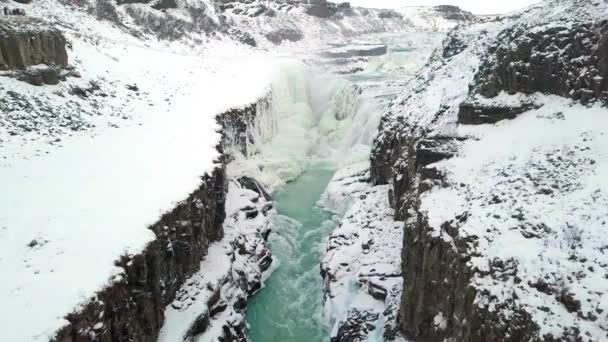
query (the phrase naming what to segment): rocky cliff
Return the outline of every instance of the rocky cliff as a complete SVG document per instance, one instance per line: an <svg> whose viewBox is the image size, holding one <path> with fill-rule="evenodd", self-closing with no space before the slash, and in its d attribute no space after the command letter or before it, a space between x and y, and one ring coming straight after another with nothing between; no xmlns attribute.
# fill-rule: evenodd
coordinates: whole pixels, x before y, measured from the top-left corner
<svg viewBox="0 0 608 342"><path fill-rule="evenodd" d="M200 187L150 228L157 237L139 254L122 256L115 264L122 271L110 280L110 285L97 293L84 305L66 317L68 324L57 333L54 341L125 341L132 340L153 342L172 334L178 334L180 339L191 339L206 332L220 313L231 312L243 314L248 296L261 287L262 274L270 265L272 260L265 243L269 231L265 217L272 208L268 195L253 179L232 180L232 198L228 211L229 217L225 228L228 182L225 170L228 156L224 154L213 174L202 177ZM224 133L219 151L224 151L224 146L245 152L249 142L241 138L256 115L256 109L268 104L266 97L254 104L225 112L217 117ZM225 262L226 277L209 281L205 264L210 247L215 243L233 249L238 255ZM243 319L237 320L227 320L222 316L219 324L223 325L223 338L236 341L244 340L247 332ZM173 318L174 311L195 314L190 320L182 318L182 324L187 324L187 331L170 330L160 335L166 316ZM249 220L261 220L253 229L247 230ZM214 258L225 254L220 250L214 250ZM196 300L204 300L204 305L196 305ZM217 272L217 266L211 265L212 273ZM249 198L246 202L237 196Z"/></svg>
<svg viewBox="0 0 608 342"><path fill-rule="evenodd" d="M342 41L355 35L365 33L403 31L446 30L460 23L474 20L474 16L455 7L414 8L406 13L390 10L351 7L348 2L336 3L320 0L278 0L266 1L254 0L250 1L232 0L198 1L148 1L81 0L74 2L66 2L67 5L81 7L101 20L107 20L138 37L153 36L163 39L193 42L199 47L204 47L213 39L225 37L253 47L272 48L285 42L306 42L321 46L329 46L331 42Z"/></svg>
<svg viewBox="0 0 608 342"><path fill-rule="evenodd" d="M599 236L608 213L602 206L606 199L606 188L593 180L603 170L601 165L604 107L605 31L600 13L606 13L606 3L565 0L549 2L512 17L486 21L453 31L445 41L443 50L436 53L383 118L372 156L371 178L377 184L392 184L390 198L398 219L406 221L402 254L404 288L400 312L400 326L403 333L419 341L453 340L458 341L602 341L607 337L604 302L608 285L604 277L607 260L602 249L606 239Z"/></svg>
<svg viewBox="0 0 608 342"><path fill-rule="evenodd" d="M225 201L226 183L224 167L221 163L214 173L203 178L201 186L173 210L162 217L159 222L149 228L156 234L156 240L149 244L140 255L124 255L115 265L125 270L114 278L111 285L97 293L83 308L67 316L68 325L57 333L56 341L124 341L128 340L149 341L156 341L164 319L164 309L175 299L177 292L187 278L199 270L200 262L206 255L210 244L222 238L223 234L222 224L225 216Z"/></svg>
<svg viewBox="0 0 608 342"><path fill-rule="evenodd" d="M30 66L39 64L54 65L61 67L67 66L68 62L68 58L66 48L66 39L60 31L39 20L27 17L13 16L5 16L0 18L0 69L24 69Z"/></svg>

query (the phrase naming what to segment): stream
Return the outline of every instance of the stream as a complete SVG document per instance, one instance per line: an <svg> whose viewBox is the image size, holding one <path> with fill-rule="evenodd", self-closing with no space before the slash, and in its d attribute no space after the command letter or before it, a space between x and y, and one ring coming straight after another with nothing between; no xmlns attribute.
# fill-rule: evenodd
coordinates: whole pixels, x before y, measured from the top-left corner
<svg viewBox="0 0 608 342"><path fill-rule="evenodd" d="M272 132L261 126L259 136L273 137L256 143L256 153L233 163L233 174L246 174L259 180L272 191L277 214L273 218L269 244L274 260L274 270L265 283L264 287L248 301L247 316L251 342L321 342L330 340L330 326L323 314L323 292L319 266L327 238L342 219L329 211L333 208L320 208L318 202L336 171L342 167L368 160L371 147L380 119L391 100L397 96L401 87L424 63L434 48L439 45L445 35L434 33L410 33L364 37L370 42L381 42L389 46L389 52L386 56L371 58L366 64L363 72L348 76L320 75L306 66L291 67L281 74L273 89L273 108L262 121L265 126L272 126Z"/></svg>

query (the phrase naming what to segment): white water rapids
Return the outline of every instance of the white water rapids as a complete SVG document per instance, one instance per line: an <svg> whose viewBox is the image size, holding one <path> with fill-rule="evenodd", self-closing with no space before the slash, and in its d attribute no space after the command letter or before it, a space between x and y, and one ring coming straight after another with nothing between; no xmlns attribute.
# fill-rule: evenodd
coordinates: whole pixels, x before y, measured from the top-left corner
<svg viewBox="0 0 608 342"><path fill-rule="evenodd" d="M299 341L306 342L329 341L329 321L323 314L323 297L319 265L327 238L341 219L328 211L336 208L320 208L317 203L336 170L349 165L368 161L372 143L382 114L401 87L426 60L433 48L439 44L444 35L416 33L391 36L376 36L368 39L385 40L389 45L389 55L373 58L366 64L363 72L348 76L340 76L323 69L295 61L287 61L280 68L272 88L272 100L270 105L260 105L248 156L238 156L228 167L229 176L234 177L245 175L255 178L272 191L278 214L273 219L273 230L269 242L275 261L275 269L262 290L253 297L248 306L247 319L250 326L250 334L252 342L272 342Z"/></svg>

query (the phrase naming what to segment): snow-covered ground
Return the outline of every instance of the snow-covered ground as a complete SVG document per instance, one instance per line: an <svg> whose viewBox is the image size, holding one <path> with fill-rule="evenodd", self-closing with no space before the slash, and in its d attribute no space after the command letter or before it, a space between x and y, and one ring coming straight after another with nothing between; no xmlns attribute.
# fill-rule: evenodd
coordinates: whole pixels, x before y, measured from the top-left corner
<svg viewBox="0 0 608 342"><path fill-rule="evenodd" d="M493 312L493 307L514 299L516 307L523 306L541 326L540 335L561 336L564 327L577 326L584 340L599 341L606 339L608 281L604 278L608 271L605 231L608 218L608 121L605 108L598 105L590 107L573 104L570 100L549 96L536 99L543 107L526 113L513 121L504 121L495 125L460 126L459 134L473 138L463 144L460 156L430 166L446 174L447 186L430 191L422 196L421 210L427 213L430 226L447 239L452 239L440 226L449 221L458 229L460 238L474 237L469 265L476 273L472 284L485 295L479 297L477 304ZM466 220L458 224L454 218L465 214ZM503 275L497 278L493 276L499 268ZM580 317L597 317L591 321ZM501 269L498 262L506 263Z"/></svg>
<svg viewBox="0 0 608 342"><path fill-rule="evenodd" d="M575 32L576 27L601 22L608 8L606 2L555 0L508 18L488 20L454 30L445 42L443 51L436 52L430 61L406 87L384 118L376 156L393 148L402 148L402 153L394 158L392 181L403 196L394 200L407 217L417 217L417 200L419 195L421 217L405 226L416 231L410 235L411 250L430 252L428 256L413 259L430 263L426 270L423 262L411 266L411 288L420 287L411 293L432 295L434 288L422 289L427 279L445 279L446 285L435 285L442 290L456 284L461 274L445 274L458 269L448 260L443 260L431 250L444 243L457 255L467 255L466 270L472 273L470 285L477 290L474 304L481 309L482 319L496 319L506 327L521 319L538 326L523 332L541 338L549 336L565 340L604 341L607 335L605 308L607 287L604 227L608 218L606 190L606 107L599 103L584 105L565 98L537 93L529 95L501 93L493 99L481 98L475 91L480 87L476 74L481 67L492 68L496 60L496 45L510 53L526 53L524 49L505 39L511 34L520 36L523 47L530 34L543 32L564 43L574 39L563 32ZM437 334L460 332L464 324L463 315L453 298L440 299L410 298L410 304L422 299L422 308L402 310L437 318L432 326L418 316L403 319L412 334L437 330ZM492 110L518 109L519 114L499 123L472 126L457 122L460 105L465 102L477 105L478 114L492 115ZM421 137L432 139L454 139L454 150L438 159L447 159L427 166L422 159ZM554 57L567 65L571 74L582 78L590 72L572 60L561 61L569 55L559 48ZM438 312L440 306L452 311ZM410 161L418 157L416 166ZM410 154L409 147L419 154ZM424 228L428 220L430 231ZM437 266L442 261L445 268Z"/></svg>
<svg viewBox="0 0 608 342"><path fill-rule="evenodd" d="M64 25L75 25L65 31L73 48L69 51L71 62L82 76L53 87L36 87L8 78L2 78L0 85L4 92L14 92L27 101L44 104L54 112L23 109L11 111L10 116L20 116L19 120L4 119L0 131L2 163L0 167L0 204L0 272L5 279L0 286L3 303L0 316L3 326L0 339L8 341L48 340L65 322L63 318L122 272L113 263L121 254L137 254L155 235L146 229L201 184L201 176L215 168L219 154L216 149L221 137L214 116L230 108L251 103L268 93L275 65L271 58L255 56L254 52L232 45L219 44L204 57L190 53L178 44L167 46L164 42L141 41L104 22L57 7L52 8L60 15L66 15ZM92 81L99 85L99 89L84 99L69 93L72 87L89 87ZM65 122L80 121L87 128L80 130L62 126ZM35 127L12 135L23 124ZM135 85L138 90L129 90L126 85Z"/></svg>
<svg viewBox="0 0 608 342"><path fill-rule="evenodd" d="M95 292L108 285L122 273L113 262L121 255L138 253L155 237L148 227L200 185L200 177L217 167L217 145L221 138L215 116L230 108L248 105L269 93L277 74L277 66L288 63L275 55L289 55L318 46L321 41L346 36L341 33L330 35L317 30L318 19L300 17L312 38L269 51L269 43L257 50L234 42L222 34L212 35L202 29L180 40L158 40L158 27L166 18L140 3L118 8L115 20L110 20L100 7L77 7L50 0L40 0L31 5L12 5L24 8L30 16L43 18L66 34L70 63L77 73L57 86L36 87L7 77L0 77L1 106L3 113L0 124L0 271L2 275L0 320L8 329L1 329L0 341L45 341L66 323L65 315L87 302ZM360 26L366 21L353 18L351 34L384 29L414 29L410 26ZM203 268L220 261L223 255L216 255L237 232L211 248L212 257L204 261ZM211 30L217 29L218 13L206 12ZM265 32L250 21L241 25L259 36ZM180 319L180 314L168 308L168 324ZM211 9L208 2L186 1L188 5ZM186 13L183 9L168 10L175 18ZM331 121L326 128L332 130L339 124ZM204 275L202 281L212 281L212 275ZM170 332L182 334L181 327ZM131 13L149 13L142 17Z"/></svg>

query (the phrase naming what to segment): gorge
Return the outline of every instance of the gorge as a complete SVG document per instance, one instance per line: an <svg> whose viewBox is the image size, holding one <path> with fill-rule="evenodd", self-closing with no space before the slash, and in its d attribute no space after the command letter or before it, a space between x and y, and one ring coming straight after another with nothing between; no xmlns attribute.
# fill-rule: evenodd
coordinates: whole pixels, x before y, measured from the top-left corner
<svg viewBox="0 0 608 342"><path fill-rule="evenodd" d="M153 0L129 1L97 0L72 2L43 0L11 4L29 15L0 17L0 273L7 276L0 286L4 306L0 313L0 341L250 341L257 342L290 341L602 341L608 339L608 291L605 228L608 220L607 145L608 41L606 31L607 1L548 0L509 15L476 16L452 6L369 9L323 1Z"/></svg>

